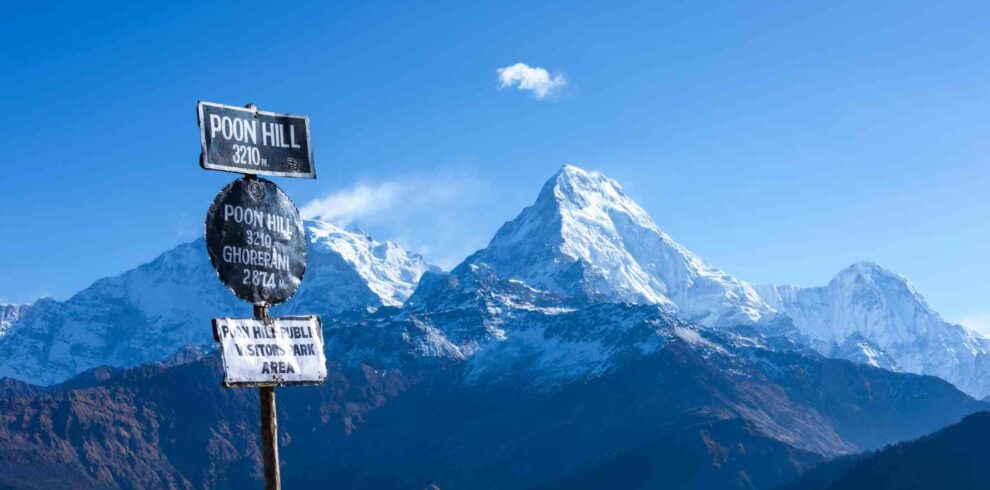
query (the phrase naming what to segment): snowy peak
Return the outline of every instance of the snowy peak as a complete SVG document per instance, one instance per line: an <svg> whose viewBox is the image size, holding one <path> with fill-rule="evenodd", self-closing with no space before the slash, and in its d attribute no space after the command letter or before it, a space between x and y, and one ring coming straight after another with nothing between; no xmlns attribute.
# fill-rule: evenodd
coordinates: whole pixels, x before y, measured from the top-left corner
<svg viewBox="0 0 990 490"><path fill-rule="evenodd" d="M358 229L347 231L327 222L309 219L305 223L313 254L336 254L357 273L370 290L377 296L383 306L399 306L409 298L423 273L436 268L429 265L421 255L410 252L392 241L379 242Z"/></svg>
<svg viewBox="0 0 990 490"><path fill-rule="evenodd" d="M887 285L896 285L906 293L921 301L924 301L920 294L907 278L885 268L876 262L864 261L859 261L838 272L834 278L830 281L830 285L837 283L853 283L868 284L876 288L886 289Z"/></svg>
<svg viewBox="0 0 990 490"><path fill-rule="evenodd" d="M521 280L532 286L572 296L587 296L591 299L610 299L636 303L658 303L672 305L662 293L666 286L650 276L630 258L609 213L635 216L640 221L649 219L645 212L623 194L617 183L597 173L590 173L569 165L564 167L545 184L535 203L498 231L483 255L482 261L491 264L501 277Z"/></svg>
<svg viewBox="0 0 990 490"><path fill-rule="evenodd" d="M589 172L571 165L565 165L543 187L535 203L499 230L487 248L468 259L468 263L483 263L492 267L501 278L522 281L533 287L572 297L582 297L590 301L614 301L638 304L651 303L663 305L675 311L685 319L711 325L751 324L769 316L773 313L751 286L709 265L672 239L658 227L650 215L624 193L619 183L597 172Z"/></svg>
<svg viewBox="0 0 990 490"><path fill-rule="evenodd" d="M565 165L545 186L538 199L548 199L552 193L553 199L558 203L565 226L591 225L608 221L614 212L626 216L645 227L657 228L650 216L624 193L619 183L597 172L589 172L571 165Z"/></svg>
<svg viewBox="0 0 990 490"><path fill-rule="evenodd" d="M758 286L759 292L768 304L789 316L800 331L813 340L813 344L821 353L861 361L866 358L873 359L877 365L915 373L935 375L954 383L961 389L976 396L984 396L990 389L990 341L964 327L946 322L927 303L922 295L908 279L871 262L858 262L839 272L826 286L807 288L788 286Z"/></svg>
<svg viewBox="0 0 990 490"><path fill-rule="evenodd" d="M877 299L881 298L892 301L884 303L889 305L899 303L911 304L912 313L919 312L940 319L939 314L929 307L925 299L915 287L906 277L888 270L875 262L861 261L855 263L839 272L829 283L829 289L841 293L847 293L854 292L858 295L864 296L868 294Z"/></svg>
<svg viewBox="0 0 990 490"><path fill-rule="evenodd" d="M853 334L860 334L884 347L897 343L910 342L918 335L924 334L931 325L944 323L938 313L931 309L921 294L906 278L872 262L858 262L839 272L825 287L801 288L790 286L758 286L761 295L771 306L790 315L804 333L816 339L840 344Z"/></svg>

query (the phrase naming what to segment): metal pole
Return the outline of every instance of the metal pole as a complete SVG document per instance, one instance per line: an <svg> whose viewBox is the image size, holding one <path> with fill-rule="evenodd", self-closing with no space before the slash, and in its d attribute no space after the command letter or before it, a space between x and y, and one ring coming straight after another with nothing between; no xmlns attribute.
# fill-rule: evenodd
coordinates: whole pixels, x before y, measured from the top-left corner
<svg viewBox="0 0 990 490"><path fill-rule="evenodd" d="M261 432L262 440L262 451L265 481L265 490L281 490L281 485L279 461L277 439L277 416L275 390L273 386L259 387ZM267 322L269 318L267 307L254 305L254 318Z"/></svg>

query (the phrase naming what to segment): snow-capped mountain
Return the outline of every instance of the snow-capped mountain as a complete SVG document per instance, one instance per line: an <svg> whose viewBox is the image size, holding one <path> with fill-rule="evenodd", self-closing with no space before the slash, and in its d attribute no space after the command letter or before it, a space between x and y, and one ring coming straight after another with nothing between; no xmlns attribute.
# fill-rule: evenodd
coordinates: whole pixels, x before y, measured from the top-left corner
<svg viewBox="0 0 990 490"><path fill-rule="evenodd" d="M907 279L874 263L859 262L841 271L824 287L801 288L792 286L756 286L761 295L770 305L791 317L799 331L812 339L812 346L823 353L896 370L937 376L949 381L967 393L980 398L990 393L990 340L962 326L944 321Z"/></svg>
<svg viewBox="0 0 990 490"><path fill-rule="evenodd" d="M385 306L399 306L410 297L424 272L428 270L440 270L427 264L421 255L408 251L393 241L379 242L359 230L345 231L327 222L319 221L307 221L309 236L316 254L320 256L338 255L353 268ZM329 275L316 273L318 279L330 279ZM319 287L319 281L312 281L315 287Z"/></svg>
<svg viewBox="0 0 990 490"><path fill-rule="evenodd" d="M480 377L503 373L526 373L520 378L524 385L542 389L601 372L654 352L663 345L666 337L641 326L646 321L621 309L593 309L588 306L630 304L652 307L639 310L669 321L684 321L712 327L763 326L790 323L765 303L751 286L711 266L667 236L643 209L625 195L618 183L598 173L566 165L544 185L534 204L498 230L488 247L472 255L448 273L426 273L401 313L376 319L371 325L390 325L384 329L402 333L402 341L421 356L470 360L473 371ZM383 341L377 337L332 354L358 363L375 359L375 345ZM526 366L506 369L522 360ZM374 337L375 328L361 333ZM615 311L614 318L603 314Z"/></svg>
<svg viewBox="0 0 990 490"><path fill-rule="evenodd" d="M745 283L710 266L673 241L609 178L566 166L547 183L534 204L500 229L489 245L446 274L399 247L323 223L308 221L309 267L302 290L283 310L322 313L330 375L325 386L285 391L279 429L285 432L282 453L295 469L287 486L300 487L332 479L344 488L654 488L772 488L830 456L879 447L927 432L986 407L939 378L881 370L864 364L900 366L874 337L856 334L830 345L831 352L860 361L829 359L788 337L766 334L766 325L792 324ZM64 303L44 299L25 310L0 342L0 373L38 382L39 373L61 375L101 363L124 365L159 360L133 369L94 369L46 391L9 381L0 385L0 434L0 486L172 487L239 488L257 484L257 436L245 428L257 423L257 398L249 391L220 389L220 356L196 348L212 344L208 318L223 314L246 315L249 309L220 286L199 241L181 246L122 276L103 280ZM768 288L763 292L783 308L786 288Z"/></svg>
<svg viewBox="0 0 990 490"><path fill-rule="evenodd" d="M164 253L151 262L115 277L102 279L63 302L45 298L29 306L3 309L5 335L0 338L0 377L7 376L38 384L52 384L98 365L129 366L156 361L170 356L187 344L213 348L210 318L221 316L251 316L251 307L237 299L219 282L206 254L204 242L201 238ZM295 299L279 310L332 315L351 308L396 305L406 299L422 273L430 268L422 258L390 242L380 243L365 235L342 230L328 223L310 220L306 223L310 247L306 281Z"/></svg>
<svg viewBox="0 0 990 490"><path fill-rule="evenodd" d="M348 231L327 222L316 220L306 220L307 237L310 242L307 271L300 289L290 303L275 310L279 313L288 310L294 313L316 313L330 315L359 306L399 306L409 298L425 271L440 271L435 267L427 264L421 255L408 251L393 241L379 242L359 230Z"/></svg>
<svg viewBox="0 0 990 490"><path fill-rule="evenodd" d="M750 285L708 264L669 237L644 210L627 196L617 182L597 173L566 165L544 185L534 204L523 210L518 217L502 226L488 246L468 259L466 263L481 267L490 267L499 278L521 281L529 286L588 301L617 301L640 304L649 303L660 304L674 311L683 319L703 324L728 326L754 323L773 317L773 310L764 302Z"/></svg>

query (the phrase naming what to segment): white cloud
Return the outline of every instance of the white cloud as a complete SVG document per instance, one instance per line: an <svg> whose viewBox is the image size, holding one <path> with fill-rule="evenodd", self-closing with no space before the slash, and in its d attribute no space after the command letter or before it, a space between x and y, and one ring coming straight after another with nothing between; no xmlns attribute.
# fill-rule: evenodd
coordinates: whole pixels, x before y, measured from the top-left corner
<svg viewBox="0 0 990 490"><path fill-rule="evenodd" d="M978 332L986 336L990 337L990 311L981 312L968 314L959 319L957 323L961 324L966 327Z"/></svg>
<svg viewBox="0 0 990 490"><path fill-rule="evenodd" d="M532 67L524 63L516 63L516 64L496 69L499 77L499 88L516 87L522 91L531 91L538 100L554 95L568 83L562 73L551 75L547 69L540 67Z"/></svg>
<svg viewBox="0 0 990 490"><path fill-rule="evenodd" d="M478 221L474 216L490 205L488 186L469 171L449 170L430 175L410 176L372 184L358 183L346 188L335 190L321 197L311 200L301 207L300 211L305 219L319 218L342 227L356 226L379 240L393 240L409 250L422 254L433 264L448 269L485 244L489 232L478 234Z"/></svg>
<svg viewBox="0 0 990 490"><path fill-rule="evenodd" d="M334 192L322 198L313 200L304 205L300 212L305 219L317 218L336 223L346 225L359 218L373 216L394 207L399 200L400 195L406 191L405 186L397 182L387 182L373 186L361 184L345 189Z"/></svg>

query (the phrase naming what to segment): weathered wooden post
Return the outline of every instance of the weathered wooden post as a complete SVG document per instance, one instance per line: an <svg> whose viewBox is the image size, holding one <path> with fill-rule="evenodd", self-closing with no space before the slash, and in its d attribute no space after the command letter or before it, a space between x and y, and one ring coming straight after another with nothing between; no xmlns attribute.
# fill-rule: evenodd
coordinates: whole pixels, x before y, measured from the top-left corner
<svg viewBox="0 0 990 490"><path fill-rule="evenodd" d="M259 386L260 415L263 464L266 490L281 490L281 480L278 450L278 432L276 399L274 386ZM254 319L266 322L270 321L268 307L254 305Z"/></svg>

